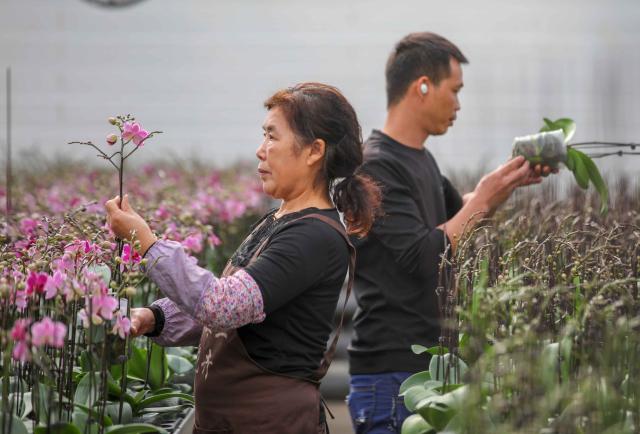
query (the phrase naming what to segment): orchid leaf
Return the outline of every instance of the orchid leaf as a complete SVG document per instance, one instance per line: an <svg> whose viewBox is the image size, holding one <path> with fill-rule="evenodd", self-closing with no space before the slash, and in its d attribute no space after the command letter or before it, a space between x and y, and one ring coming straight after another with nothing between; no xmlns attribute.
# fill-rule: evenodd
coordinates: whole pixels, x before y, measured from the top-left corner
<svg viewBox="0 0 640 434"><path fill-rule="evenodd" d="M438 394L436 391L427 389L421 385L417 385L411 387L405 391L404 395L404 402L405 406L408 410L412 412L416 411L417 404L427 398Z"/></svg>
<svg viewBox="0 0 640 434"><path fill-rule="evenodd" d="M5 431L10 425L12 434L28 434L27 428L23 421L19 419L16 415L12 414L0 413L0 432L2 432L4 427Z"/></svg>
<svg viewBox="0 0 640 434"><path fill-rule="evenodd" d="M601 204L601 208L600 210L602 214L606 214L608 210L609 195L608 188L601 175L597 167L591 158L585 154L579 151L576 151L584 165L588 174L590 180L593 184L600 197Z"/></svg>
<svg viewBox="0 0 640 434"><path fill-rule="evenodd" d="M403 422L401 432L403 434L429 434L437 432L433 427L426 422L419 414L415 414L410 416Z"/></svg>
<svg viewBox="0 0 640 434"><path fill-rule="evenodd" d="M545 124L540 130L540 132L552 131L560 129L564 132L564 140L567 144L573 137L575 133L576 129L576 124L572 119L568 118L562 118L552 121L548 118L544 118L543 120Z"/></svg>
<svg viewBox="0 0 640 434"><path fill-rule="evenodd" d="M567 156L566 165L567 167L572 173L575 172L576 162L575 163L577 157L576 154L576 150L572 148L568 148L567 151Z"/></svg>
<svg viewBox="0 0 640 434"><path fill-rule="evenodd" d="M575 170L573 171L576 181L581 188L587 189L589 184L589 173L585 164L579 153L581 151L574 150L576 153L576 158L574 159L575 163Z"/></svg>
<svg viewBox="0 0 640 434"><path fill-rule="evenodd" d="M442 381L447 377L449 383L460 383L462 378L468 370L468 366L463 360L456 356L449 353L447 353L442 356L435 356L431 358L429 369L432 379ZM444 374L448 371L449 371L447 375Z"/></svg>
<svg viewBox="0 0 640 434"><path fill-rule="evenodd" d="M56 423L49 426L39 426L34 429L34 434L82 434L78 427L71 423L67 423L59 422L61 423Z"/></svg>
<svg viewBox="0 0 640 434"><path fill-rule="evenodd" d="M431 379L431 374L427 371L423 371L412 375L405 380L400 386L399 391L399 395L403 395L409 388L419 385L423 385L427 381Z"/></svg>

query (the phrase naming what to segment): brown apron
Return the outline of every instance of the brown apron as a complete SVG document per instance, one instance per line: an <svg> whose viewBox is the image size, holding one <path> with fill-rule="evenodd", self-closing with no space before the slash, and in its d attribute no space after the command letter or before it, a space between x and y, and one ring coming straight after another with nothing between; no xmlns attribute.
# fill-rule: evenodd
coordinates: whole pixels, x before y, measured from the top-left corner
<svg viewBox="0 0 640 434"><path fill-rule="evenodd" d="M307 218L316 218L328 224L341 234L348 246L350 254L349 275L346 295L339 323L334 337L325 353L318 368L310 378L300 378L276 373L263 368L251 359L236 330L217 332L204 328L200 342L194 389L195 401L195 421L194 434L224 433L245 434L325 434L325 421L321 419L321 399L319 389L320 380L324 377L334 356L344 317L344 310L352 288L355 262L355 250L350 242L343 226L332 219L320 214L309 214L292 221ZM239 270L228 262L222 276L228 276ZM257 249L251 260L255 260L265 247L270 237L267 237Z"/></svg>

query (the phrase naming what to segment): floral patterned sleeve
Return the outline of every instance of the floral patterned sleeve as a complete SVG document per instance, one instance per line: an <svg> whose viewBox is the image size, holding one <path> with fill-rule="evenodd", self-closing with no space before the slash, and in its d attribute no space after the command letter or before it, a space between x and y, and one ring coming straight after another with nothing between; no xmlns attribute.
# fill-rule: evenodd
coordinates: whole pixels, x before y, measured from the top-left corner
<svg viewBox="0 0 640 434"><path fill-rule="evenodd" d="M247 324L262 322L265 317L262 294L255 280L245 270L240 270L228 277L218 278L212 273L198 266L195 258L187 255L180 243L163 240L155 243L146 254L148 275L179 311L187 315L201 325L207 327L213 331L221 331L235 329ZM171 321L171 306L161 306L165 314L166 328Z"/></svg>

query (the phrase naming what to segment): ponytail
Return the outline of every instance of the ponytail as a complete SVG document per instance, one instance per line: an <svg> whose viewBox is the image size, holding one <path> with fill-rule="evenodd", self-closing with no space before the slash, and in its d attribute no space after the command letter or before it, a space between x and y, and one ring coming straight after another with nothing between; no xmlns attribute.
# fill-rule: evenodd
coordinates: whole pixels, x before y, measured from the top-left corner
<svg viewBox="0 0 640 434"><path fill-rule="evenodd" d="M376 217L380 216L381 191L377 184L369 177L363 174L356 173L346 177L335 185L332 194L332 199L338 210L343 213L347 228L348 234L360 237L366 236L373 224Z"/></svg>

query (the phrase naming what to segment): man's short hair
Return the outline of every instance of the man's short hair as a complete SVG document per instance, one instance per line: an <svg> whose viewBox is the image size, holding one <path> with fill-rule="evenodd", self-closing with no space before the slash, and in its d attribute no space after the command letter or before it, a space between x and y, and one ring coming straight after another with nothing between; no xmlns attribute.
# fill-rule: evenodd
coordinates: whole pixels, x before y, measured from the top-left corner
<svg viewBox="0 0 640 434"><path fill-rule="evenodd" d="M454 58L461 64L469 63L466 58L454 44L442 36L429 32L410 33L397 43L387 62L385 71L387 96L387 107L391 107L402 99L411 83L421 76L428 76L432 82L436 85L450 74L450 59Z"/></svg>

